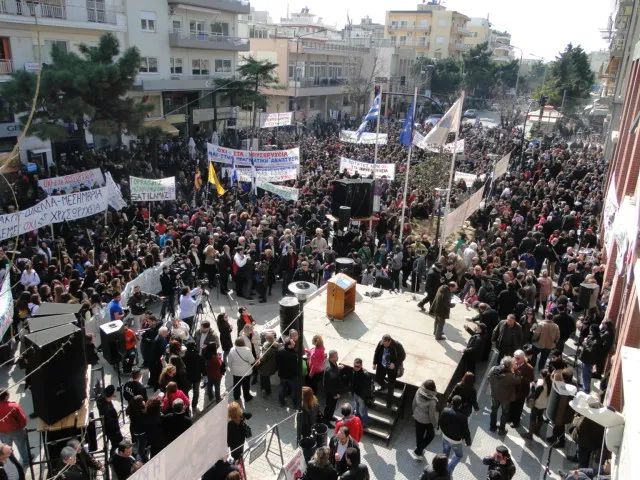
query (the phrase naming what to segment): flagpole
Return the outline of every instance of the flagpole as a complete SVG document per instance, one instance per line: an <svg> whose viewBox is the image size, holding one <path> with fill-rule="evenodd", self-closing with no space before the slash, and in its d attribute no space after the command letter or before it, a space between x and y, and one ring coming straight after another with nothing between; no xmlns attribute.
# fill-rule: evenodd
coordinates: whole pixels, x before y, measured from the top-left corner
<svg viewBox="0 0 640 480"><path fill-rule="evenodd" d="M403 198L401 215L401 219L399 239L401 244L403 239L403 234L405 214L408 187L409 175L411 156L413 145L412 139L410 139L410 143L408 151L407 164L406 168ZM413 122L417 105L417 85L414 89L414 94L413 107L409 107L414 109L413 114L411 117L411 121ZM409 126L411 132L413 130L413 126ZM374 174L375 176L375 169Z"/></svg>
<svg viewBox="0 0 640 480"><path fill-rule="evenodd" d="M452 149L452 154L448 186L445 205L445 209L443 215L445 224L447 220L447 216L450 206L450 200L452 185L454 177L456 154L456 148L459 136L460 124L459 122L456 126L454 145ZM440 257L442 251L443 245L445 238L437 239L439 246L438 253L438 257ZM463 109L464 103L465 92L463 89L460 99L460 108ZM446 229L444 227L442 230L443 235ZM454 115L454 119L458 120L457 119Z"/></svg>
<svg viewBox="0 0 640 480"><path fill-rule="evenodd" d="M377 171L376 164L377 166L378 148L378 143L380 123L381 110L381 100L380 102L376 124L376 130L374 151L373 174L373 185L374 205L375 207L375 198L377 190ZM369 230L372 236L373 234L372 230L373 216L373 212L371 218L370 216ZM380 200L378 203L378 212L380 209Z"/></svg>

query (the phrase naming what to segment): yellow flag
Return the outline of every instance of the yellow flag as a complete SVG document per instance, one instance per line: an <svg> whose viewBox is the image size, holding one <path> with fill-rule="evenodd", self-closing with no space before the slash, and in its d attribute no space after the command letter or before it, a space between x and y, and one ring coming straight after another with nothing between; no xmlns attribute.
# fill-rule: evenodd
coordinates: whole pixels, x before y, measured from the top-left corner
<svg viewBox="0 0 640 480"><path fill-rule="evenodd" d="M211 162L209 164L209 170L208 181L216 186L217 193L221 196L225 194L225 190L218 180L215 170Z"/></svg>
<svg viewBox="0 0 640 480"><path fill-rule="evenodd" d="M196 190L196 191L200 189L202 185L202 181L201 174L199 169L196 170L196 171L194 183L194 190Z"/></svg>

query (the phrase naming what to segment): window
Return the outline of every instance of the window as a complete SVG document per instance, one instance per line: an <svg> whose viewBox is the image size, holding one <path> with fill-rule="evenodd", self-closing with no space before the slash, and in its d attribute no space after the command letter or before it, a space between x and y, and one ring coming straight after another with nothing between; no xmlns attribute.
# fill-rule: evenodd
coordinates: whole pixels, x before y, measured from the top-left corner
<svg viewBox="0 0 640 480"><path fill-rule="evenodd" d="M406 45L407 37L405 36L400 36L400 45Z"/></svg>
<svg viewBox="0 0 640 480"><path fill-rule="evenodd" d="M229 59L216 59L215 62L215 72L218 73L227 73L231 72L231 60Z"/></svg>
<svg viewBox="0 0 640 480"><path fill-rule="evenodd" d="M211 33L215 35L229 36L229 23L223 22L216 22L212 24L211 25Z"/></svg>
<svg viewBox="0 0 640 480"><path fill-rule="evenodd" d="M192 62L192 75L209 75L210 68L209 65L210 65L209 60L199 59L193 59Z"/></svg>
<svg viewBox="0 0 640 480"><path fill-rule="evenodd" d="M142 31L151 32L156 32L156 13L154 12L140 11L141 21L141 27Z"/></svg>
<svg viewBox="0 0 640 480"><path fill-rule="evenodd" d="M140 69L140 73L158 73L158 57L141 57Z"/></svg>
<svg viewBox="0 0 640 480"><path fill-rule="evenodd" d="M196 21L192 20L191 22L190 20L190 30L192 34L199 34L204 33L205 30L204 21Z"/></svg>
<svg viewBox="0 0 640 480"><path fill-rule="evenodd" d="M295 64L289 64L288 67L288 78L293 79L295 75Z"/></svg>
<svg viewBox="0 0 640 480"><path fill-rule="evenodd" d="M172 30L174 33L178 33L181 29L181 21L172 20Z"/></svg>
<svg viewBox="0 0 640 480"><path fill-rule="evenodd" d="M45 40L45 44L42 53L42 63L52 63L52 50L54 45L57 45L60 50L65 53L69 52L69 46L67 41L61 40ZM38 59L38 49L37 45L34 46L35 52L35 56L34 58Z"/></svg>
<svg viewBox="0 0 640 480"><path fill-rule="evenodd" d="M316 99L314 97L310 97L309 100L309 109L312 110L316 108Z"/></svg>
<svg viewBox="0 0 640 480"><path fill-rule="evenodd" d="M390 37L392 45L394 45L396 42L397 38L395 35Z"/></svg>
<svg viewBox="0 0 640 480"><path fill-rule="evenodd" d="M436 44L443 44L444 42L444 37L441 36L437 36L436 39Z"/></svg>
<svg viewBox="0 0 640 480"><path fill-rule="evenodd" d="M426 44L426 37L420 37L419 40L418 44L421 46L427 45Z"/></svg>
<svg viewBox="0 0 640 480"><path fill-rule="evenodd" d="M400 28L402 29L406 29L408 25L408 22L406 21L400 21Z"/></svg>
<svg viewBox="0 0 640 480"><path fill-rule="evenodd" d="M182 58L181 58L174 57L170 58L170 73L173 74L182 74L183 72L183 67Z"/></svg>

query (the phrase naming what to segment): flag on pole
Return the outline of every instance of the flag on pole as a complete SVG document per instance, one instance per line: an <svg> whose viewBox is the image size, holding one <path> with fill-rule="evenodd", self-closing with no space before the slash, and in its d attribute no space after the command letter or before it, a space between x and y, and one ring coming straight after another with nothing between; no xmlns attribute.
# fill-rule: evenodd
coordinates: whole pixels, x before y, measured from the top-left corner
<svg viewBox="0 0 640 480"><path fill-rule="evenodd" d="M413 102L410 106L400 135L399 142L405 146L410 147L412 143L413 132L414 126L414 107Z"/></svg>
<svg viewBox="0 0 640 480"><path fill-rule="evenodd" d="M254 195L257 195L257 171L252 157L251 162L251 175L252 187L252 191Z"/></svg>
<svg viewBox="0 0 640 480"><path fill-rule="evenodd" d="M359 127L356 133L357 139L359 140L366 127L367 122L370 120L374 120L378 118L380 110L381 96L379 93L374 99L371 105L370 109L364 119L364 120Z"/></svg>
<svg viewBox="0 0 640 480"><path fill-rule="evenodd" d="M200 169L198 168L196 171L194 183L194 190L196 191L200 189L202 185L202 181Z"/></svg>
<svg viewBox="0 0 640 480"><path fill-rule="evenodd" d="M232 187L238 182L238 178L235 163L235 156L232 161L232 166L231 185Z"/></svg>
<svg viewBox="0 0 640 480"><path fill-rule="evenodd" d="M218 179L214 168L212 162L209 162L209 168L208 181L216 186L217 193L221 196L225 194L225 190L221 183L220 183Z"/></svg>
<svg viewBox="0 0 640 480"><path fill-rule="evenodd" d="M449 134L450 133L457 133L461 120L462 112L462 97L455 102L435 126L424 138L420 144L420 148L425 149L428 145L443 146L445 143Z"/></svg>

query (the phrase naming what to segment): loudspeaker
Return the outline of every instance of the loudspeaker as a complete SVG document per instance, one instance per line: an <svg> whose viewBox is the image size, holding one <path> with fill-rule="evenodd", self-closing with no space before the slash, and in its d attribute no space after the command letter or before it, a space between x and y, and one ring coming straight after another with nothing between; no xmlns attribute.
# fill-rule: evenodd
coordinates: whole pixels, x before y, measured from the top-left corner
<svg viewBox="0 0 640 480"><path fill-rule="evenodd" d="M101 346L104 359L111 365L115 365L123 358L125 351L124 324L119 320L100 325Z"/></svg>
<svg viewBox="0 0 640 480"><path fill-rule="evenodd" d="M296 318L300 312L300 305L297 297L287 296L281 299L279 303L280 309L280 332L282 337L289 334L289 330L293 329L297 331L301 334L300 323L300 317Z"/></svg>
<svg viewBox="0 0 640 480"><path fill-rule="evenodd" d="M373 212L373 179L357 179L349 180L349 179L334 180L333 185L331 212L336 218L339 214L340 207L345 206L351 207L351 216L354 218L366 218L371 216Z"/></svg>
<svg viewBox="0 0 640 480"><path fill-rule="evenodd" d="M580 287L577 301L577 305L581 308L587 310L595 307L597 303L597 299L599 291L599 285L590 283L584 283L580 285Z"/></svg>
<svg viewBox="0 0 640 480"><path fill-rule="evenodd" d="M338 228L341 229L348 228L350 223L351 215L351 206L342 206L339 208L338 223Z"/></svg>
<svg viewBox="0 0 640 480"><path fill-rule="evenodd" d="M85 342L82 330L70 323L29 334L25 336L26 344L29 348L26 356L27 364L27 373L30 374L34 414L50 426L70 414L80 409L87 394L87 369L84 351Z"/></svg>

